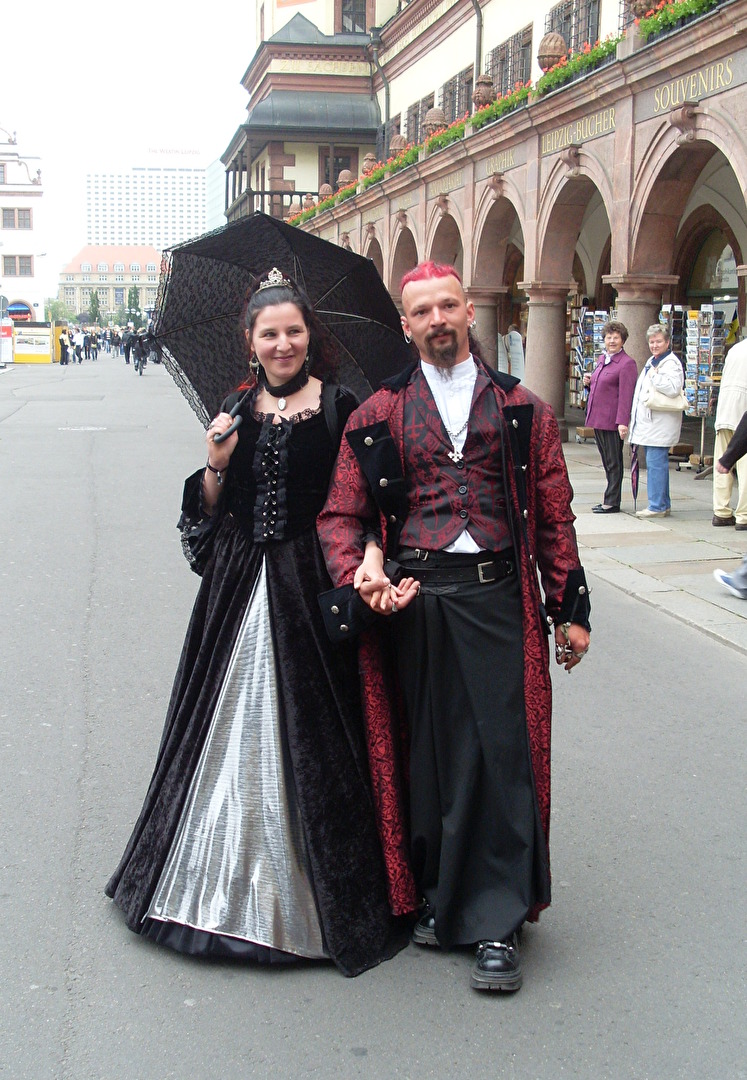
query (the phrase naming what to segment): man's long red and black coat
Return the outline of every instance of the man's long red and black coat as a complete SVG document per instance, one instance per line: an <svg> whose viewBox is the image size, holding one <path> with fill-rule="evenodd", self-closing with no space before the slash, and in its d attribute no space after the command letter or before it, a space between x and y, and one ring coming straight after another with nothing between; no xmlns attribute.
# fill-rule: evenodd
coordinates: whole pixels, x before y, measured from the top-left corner
<svg viewBox="0 0 747 1080"><path fill-rule="evenodd" d="M572 490L565 465L558 426L551 408L512 377L480 365L491 381L501 421L495 432L496 449L502 453L506 501L521 580L524 652L524 689L531 762L545 842L549 839L550 799L551 689L547 633L551 623L575 622L588 627L589 596L579 558L571 510ZM394 555L407 507L407 484L422 478L406 478L404 414L405 397L417 368L410 368L388 382L352 414L346 428L326 505L318 520L319 535L332 581L337 587L347 586L348 600L343 604L344 590L334 598L338 621L354 630L357 617L369 613L352 589L353 576L362 558L366 535L379 529L387 555ZM405 782L404 726L384 642L375 627L360 633L360 659L372 778L389 877L390 897L395 913L411 910L417 898L408 860ZM439 468L436 455L431 460L433 471ZM544 601L540 592L537 570L541 578ZM408 441L418 433L407 432Z"/></svg>

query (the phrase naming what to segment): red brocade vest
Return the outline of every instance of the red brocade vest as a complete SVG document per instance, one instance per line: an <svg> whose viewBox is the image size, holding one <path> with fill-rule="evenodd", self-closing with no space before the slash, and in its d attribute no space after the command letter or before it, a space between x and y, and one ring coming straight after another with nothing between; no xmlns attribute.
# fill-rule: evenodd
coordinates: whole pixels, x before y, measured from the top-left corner
<svg viewBox="0 0 747 1080"><path fill-rule="evenodd" d="M404 443L407 484L408 514L400 536L400 547L440 550L451 544L466 529L482 550L498 551L512 545L506 509L500 440L495 440L495 432L500 429L500 414L489 378L479 369L472 399L468 432L462 451L463 459L455 463L448 455L453 448L426 379L420 371L407 388L404 406Z"/></svg>

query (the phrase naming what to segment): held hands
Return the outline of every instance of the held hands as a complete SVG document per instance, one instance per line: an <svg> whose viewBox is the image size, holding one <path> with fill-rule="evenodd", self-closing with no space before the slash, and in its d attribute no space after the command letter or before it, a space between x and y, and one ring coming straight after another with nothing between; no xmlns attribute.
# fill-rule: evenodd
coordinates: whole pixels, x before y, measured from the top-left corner
<svg viewBox="0 0 747 1080"><path fill-rule="evenodd" d="M234 432L223 442L216 445L214 441L216 436L224 433L233 423L233 419L228 413L224 412L218 414L212 421L206 432L206 439L209 463L215 469L222 472L227 468L232 454L238 442L238 433Z"/></svg>
<svg viewBox="0 0 747 1080"><path fill-rule="evenodd" d="M588 650L590 643L590 636L588 630L577 624L572 623L555 626L555 640L556 662L564 667L569 673L583 658Z"/></svg>
<svg viewBox="0 0 747 1080"><path fill-rule="evenodd" d="M385 615L395 614L409 605L419 592L420 583L411 577L402 579L398 586L393 585L383 571L383 554L376 544L369 542L364 559L356 571L353 583L354 587L364 601L373 611Z"/></svg>
<svg viewBox="0 0 747 1080"><path fill-rule="evenodd" d="M618 432L620 438L623 442L627 435L628 435L629 429L627 425L618 425Z"/></svg>

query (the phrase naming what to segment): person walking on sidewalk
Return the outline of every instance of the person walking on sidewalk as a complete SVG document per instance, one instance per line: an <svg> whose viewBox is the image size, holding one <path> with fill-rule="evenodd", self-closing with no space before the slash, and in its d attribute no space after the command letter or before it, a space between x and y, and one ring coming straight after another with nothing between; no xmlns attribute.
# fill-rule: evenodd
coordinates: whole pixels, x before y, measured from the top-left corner
<svg viewBox="0 0 747 1080"><path fill-rule="evenodd" d="M714 461L722 458L747 407L747 339L734 344L727 355L720 384L715 419L715 432ZM733 469L713 469L713 526L735 526L739 530L747 530L747 457L743 456L736 463L736 478L738 486L738 499L735 512L731 507L734 479Z"/></svg>
<svg viewBox="0 0 747 1080"><path fill-rule="evenodd" d="M680 396L684 383L683 365L670 348L670 331L658 323L648 327L647 336L651 355L640 374L635 389L631 414L630 443L643 449L646 458L648 506L635 514L640 518L653 518L669 516L671 509L669 486L669 449L679 441L683 412L649 408L648 401L653 390L658 390L669 399Z"/></svg>
<svg viewBox="0 0 747 1080"><path fill-rule="evenodd" d="M745 411L724 453L716 463L714 469L722 476L730 472L734 465L740 461L747 463L747 411ZM731 575L720 569L714 570L714 577L720 584L735 596L747 600L747 554L745 554L741 566ZM740 496L742 491L740 486Z"/></svg>
<svg viewBox="0 0 747 1080"><path fill-rule="evenodd" d="M605 351L599 357L593 372L583 375L584 386L589 388L586 423L594 429L595 439L605 472L607 483L602 502L592 508L594 513L617 513L620 509L623 474L623 443L627 434L637 374L637 366L634 359L625 352L624 344L628 337L628 330L622 322L613 321L605 324L602 330Z"/></svg>

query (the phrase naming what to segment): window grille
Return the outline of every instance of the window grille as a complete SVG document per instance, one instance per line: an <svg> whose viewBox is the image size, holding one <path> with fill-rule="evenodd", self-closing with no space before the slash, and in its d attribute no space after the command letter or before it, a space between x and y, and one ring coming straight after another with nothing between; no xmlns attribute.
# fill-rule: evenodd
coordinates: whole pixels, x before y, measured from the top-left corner
<svg viewBox="0 0 747 1080"><path fill-rule="evenodd" d="M434 94L431 93L407 109L407 127L406 136L408 143L417 144L422 140L423 134L422 130L426 114L430 108L434 107Z"/></svg>
<svg viewBox="0 0 747 1080"><path fill-rule="evenodd" d="M529 81L531 73L532 29L530 25L491 51L486 58L486 73L491 76L497 95L504 95L514 89L517 83L525 84Z"/></svg>
<svg viewBox="0 0 747 1080"><path fill-rule="evenodd" d="M599 24L600 4L599 0L563 0L563 2L553 7L547 15L545 29L547 33L553 31L561 34L571 52L578 52L587 42L593 46L599 38Z"/></svg>
<svg viewBox="0 0 747 1080"><path fill-rule="evenodd" d="M467 113L471 111L471 98L473 86L473 68L470 66L446 82L441 88L439 95L439 103L444 112L446 124L450 124L463 117Z"/></svg>

